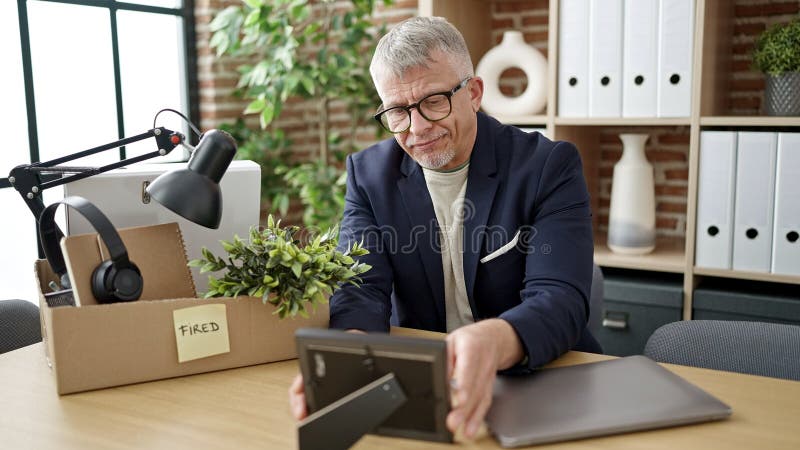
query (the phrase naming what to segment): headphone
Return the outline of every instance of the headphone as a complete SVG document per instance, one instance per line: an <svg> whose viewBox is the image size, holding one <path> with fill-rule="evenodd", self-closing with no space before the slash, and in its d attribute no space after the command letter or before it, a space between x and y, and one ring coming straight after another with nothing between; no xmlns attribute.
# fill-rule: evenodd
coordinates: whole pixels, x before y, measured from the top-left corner
<svg viewBox="0 0 800 450"><path fill-rule="evenodd" d="M39 223L40 239L46 258L54 272L61 276L62 287L70 288L65 264L59 241L62 235L55 221L55 212L60 204L68 205L85 217L97 232L110 252L111 259L102 262L92 273L91 285L94 297L101 303L125 302L137 300L142 295L143 281L139 268L129 260L127 251L118 233L107 217L94 205L85 198L77 196L69 196L46 207L40 217Z"/></svg>

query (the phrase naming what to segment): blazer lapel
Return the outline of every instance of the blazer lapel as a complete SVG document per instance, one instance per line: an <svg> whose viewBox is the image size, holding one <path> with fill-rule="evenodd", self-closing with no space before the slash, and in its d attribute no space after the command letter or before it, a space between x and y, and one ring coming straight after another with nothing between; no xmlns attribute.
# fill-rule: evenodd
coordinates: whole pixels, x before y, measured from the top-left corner
<svg viewBox="0 0 800 450"><path fill-rule="evenodd" d="M497 165L492 128L489 118L478 112L478 129L476 141L471 157L470 162L465 200L472 203L473 214L464 217L463 253L463 266L468 298L474 315L477 320L475 300L473 296L478 263L486 232L486 226L498 185L498 181L496 177Z"/></svg>
<svg viewBox="0 0 800 450"><path fill-rule="evenodd" d="M412 234L411 239L412 244L416 243L415 247L419 255L435 300L435 305L438 316L438 321L443 331L445 327L445 312L444 285L439 230L431 198L420 166L409 155L405 154L401 166L401 171L405 177L398 180L397 185L412 227L407 231Z"/></svg>

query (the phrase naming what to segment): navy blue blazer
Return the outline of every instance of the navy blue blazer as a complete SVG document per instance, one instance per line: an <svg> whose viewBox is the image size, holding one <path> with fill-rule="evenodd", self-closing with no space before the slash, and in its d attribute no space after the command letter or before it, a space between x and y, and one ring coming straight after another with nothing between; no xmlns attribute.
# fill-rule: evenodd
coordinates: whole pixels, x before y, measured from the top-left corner
<svg viewBox="0 0 800 450"><path fill-rule="evenodd" d="M463 266L468 297L475 320L498 317L509 322L518 334L528 358L528 367L534 368L553 360L570 349L593 350L593 339L586 329L592 273L593 245L590 204L579 153L571 143L550 141L537 132L529 134L511 126L507 126L482 113L477 113L478 132L470 160L465 198ZM330 299L330 327L353 328L369 331L388 331L393 302L399 326L446 332L444 286L438 225L421 167L390 138L348 157L346 202L340 237L340 251L354 241L362 241L370 253L360 259L373 267L362 276L362 286L345 286ZM506 252L501 249L517 236L517 243ZM503 253L483 263L479 261L494 252Z"/></svg>

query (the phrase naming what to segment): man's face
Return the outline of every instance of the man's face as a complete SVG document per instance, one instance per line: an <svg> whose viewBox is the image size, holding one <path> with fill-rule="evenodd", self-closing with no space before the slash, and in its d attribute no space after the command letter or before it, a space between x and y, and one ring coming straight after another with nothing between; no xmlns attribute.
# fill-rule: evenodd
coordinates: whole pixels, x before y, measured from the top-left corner
<svg viewBox="0 0 800 450"><path fill-rule="evenodd" d="M395 138L404 151L423 167L431 169L448 170L459 166L469 159L477 135L477 121L475 113L479 110L483 90L482 79L474 77L464 87L451 96L452 109L450 115L444 119L432 122L422 117L416 108L411 110L411 127L405 132L395 134ZM428 68L415 68L408 70L400 79L386 73L375 80L378 93L383 103L382 108L385 109L396 106L405 106L418 102L430 94L450 91L462 81L457 73L450 65L447 58L440 51L434 51L431 55L433 61Z"/></svg>

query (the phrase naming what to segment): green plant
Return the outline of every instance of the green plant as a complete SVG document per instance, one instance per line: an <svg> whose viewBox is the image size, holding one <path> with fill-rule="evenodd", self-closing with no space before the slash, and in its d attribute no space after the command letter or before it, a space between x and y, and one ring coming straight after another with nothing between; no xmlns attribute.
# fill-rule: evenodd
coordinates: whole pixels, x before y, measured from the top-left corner
<svg viewBox="0 0 800 450"><path fill-rule="evenodd" d="M337 184L343 170L335 164L332 169L320 169L331 165L331 154L338 160L355 148L356 129L362 126L372 127L378 137L381 131L368 116L380 102L370 78L368 68L378 37L385 32L385 26L375 27L370 19L377 3L392 4L393 0L350 0L348 8L333 0L243 0L243 5L227 7L215 17L210 26L213 33L210 43L219 56L227 54L245 58L252 63L240 65L239 87L250 101L245 110L245 114L258 114L263 129L279 117L287 100L298 97L315 101L318 107L319 150L316 163L300 165L285 172L288 184L297 186L300 180L315 180L316 186L307 189L299 195L305 208L304 219L318 218L324 223L331 223L340 217L340 211L318 209L330 204L329 195L343 195ZM331 131L331 103L335 100L344 100L349 114L349 143ZM320 226L320 222L305 222L307 226ZM329 171L337 171L335 177Z"/></svg>
<svg viewBox="0 0 800 450"><path fill-rule="evenodd" d="M797 18L786 24L775 24L762 33L756 41L753 53L753 64L755 68L767 74L775 76L788 72L800 72L800 18Z"/></svg>
<svg viewBox="0 0 800 450"><path fill-rule="evenodd" d="M230 133L238 144L236 158L251 160L261 165L261 196L268 210L278 212L283 216L288 212L290 197L294 192L288 182L284 179L282 174L287 170L286 161L289 156L288 148L292 144L286 137L283 131L279 129L253 130L247 127L243 120L239 119L234 124L222 124L219 128Z"/></svg>
<svg viewBox="0 0 800 450"><path fill-rule="evenodd" d="M285 169L285 179L293 191L297 192L303 204L309 206L304 209L303 216L303 224L313 224L320 229L330 228L342 216L344 209L344 201L346 173L334 166L324 165L318 162L312 162Z"/></svg>
<svg viewBox="0 0 800 450"><path fill-rule="evenodd" d="M307 305L315 308L318 303L327 303L327 298L344 283L358 285L361 280L359 276L372 268L353 259L369 252L356 242L345 252L337 251L338 230L335 226L322 235L309 234L304 245L293 237L301 229L296 226L283 227L270 214L265 229L251 228L249 240L245 241L235 236L232 242L222 241L223 248L228 254L226 258L216 256L204 247L202 251L203 258L190 261L189 266L200 267L202 272L226 271L220 279L209 275L209 288L204 297L235 297L242 295L261 297L262 301L276 306L276 313L281 318L299 315L307 317Z"/></svg>

